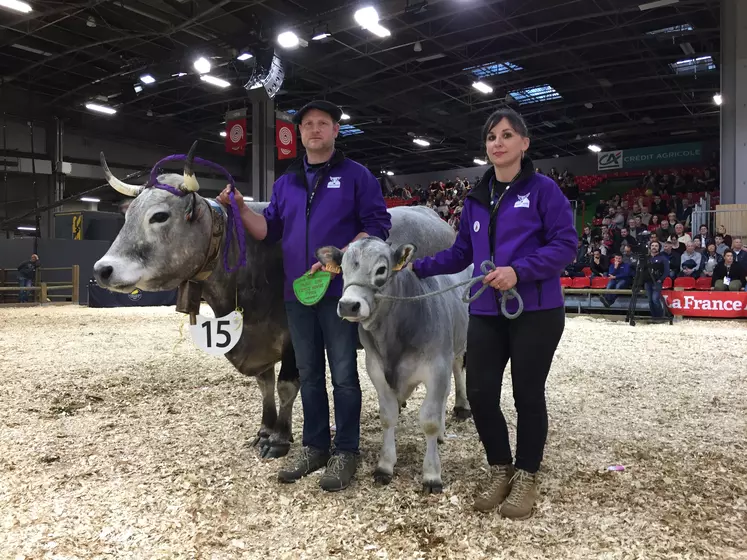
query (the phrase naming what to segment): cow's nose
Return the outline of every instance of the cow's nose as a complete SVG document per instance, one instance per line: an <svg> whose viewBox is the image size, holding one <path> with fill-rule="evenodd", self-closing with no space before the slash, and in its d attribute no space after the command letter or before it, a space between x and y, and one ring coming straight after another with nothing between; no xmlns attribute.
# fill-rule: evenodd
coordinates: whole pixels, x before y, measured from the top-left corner
<svg viewBox="0 0 747 560"><path fill-rule="evenodd" d="M360 302L354 301L339 301L339 313L341 317L357 317L360 311L361 306Z"/></svg>
<svg viewBox="0 0 747 560"><path fill-rule="evenodd" d="M95 276L100 280L108 281L111 276L113 272L113 267L110 265L100 265L102 266L97 265L94 269Z"/></svg>

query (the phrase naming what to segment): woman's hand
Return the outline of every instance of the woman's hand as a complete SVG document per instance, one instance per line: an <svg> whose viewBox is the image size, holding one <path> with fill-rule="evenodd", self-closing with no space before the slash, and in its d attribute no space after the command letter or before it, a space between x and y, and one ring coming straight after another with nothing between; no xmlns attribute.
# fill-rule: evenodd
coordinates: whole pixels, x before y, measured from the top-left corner
<svg viewBox="0 0 747 560"><path fill-rule="evenodd" d="M498 267L487 275L483 280L483 284L488 284L496 290L505 291L514 287L517 282L517 277L513 268L509 266L510 267Z"/></svg>

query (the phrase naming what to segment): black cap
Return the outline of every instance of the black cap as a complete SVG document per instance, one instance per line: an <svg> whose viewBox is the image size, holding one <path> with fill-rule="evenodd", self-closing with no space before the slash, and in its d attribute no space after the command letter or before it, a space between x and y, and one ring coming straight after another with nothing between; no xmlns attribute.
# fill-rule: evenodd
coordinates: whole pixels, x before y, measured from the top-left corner
<svg viewBox="0 0 747 560"><path fill-rule="evenodd" d="M300 125L304 115L309 109L317 109L327 113L331 116L334 122L337 123L340 121L342 114L342 110L336 105L330 102L323 100L314 100L302 107L293 117L293 124Z"/></svg>

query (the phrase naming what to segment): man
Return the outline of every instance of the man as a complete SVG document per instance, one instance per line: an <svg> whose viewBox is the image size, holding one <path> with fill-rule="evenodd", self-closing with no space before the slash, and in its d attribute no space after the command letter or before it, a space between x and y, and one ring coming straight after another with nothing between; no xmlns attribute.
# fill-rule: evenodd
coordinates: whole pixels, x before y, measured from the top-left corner
<svg viewBox="0 0 747 560"><path fill-rule="evenodd" d="M300 375L303 416L303 447L294 462L277 474L280 482L293 482L328 465L320 481L321 488L328 491L342 490L348 487L356 471L359 455L361 396L357 367L357 324L341 320L337 314L337 305L342 292L341 277L334 277L323 299L314 306L305 306L294 296L293 281L307 273L314 274L322 267L314 255L318 248L329 245L344 247L362 237L373 236L387 240L391 222L378 181L365 167L345 157L335 146L342 109L327 101L311 101L294 116L294 123L298 125L306 156L295 161L275 183L269 205L260 215L246 206L240 193L235 192L245 229L256 239L272 243L282 240L285 277L284 295L290 333ZM332 450L325 368L325 347L332 376L336 431ZM228 188L217 199L222 205L229 202Z"/></svg>
<svg viewBox="0 0 747 560"><path fill-rule="evenodd" d="M660 195L654 196L654 201L651 210L653 214L660 215L667 215L669 210L666 202L662 200Z"/></svg>
<svg viewBox="0 0 747 560"><path fill-rule="evenodd" d="M685 232L684 227L682 223L675 223L675 234L680 242L686 244L692 242L692 238L689 234Z"/></svg>
<svg viewBox="0 0 747 560"><path fill-rule="evenodd" d="M633 275L629 264L623 262L623 257L619 254L615 254L613 263L610 265L608 278L610 278L605 289L627 289L632 285ZM617 298L616 294L601 296L600 298L605 307L610 307Z"/></svg>
<svg viewBox="0 0 747 560"><path fill-rule="evenodd" d="M38 255L32 253L30 260L22 263L17 267L18 273L19 287L22 288L32 287L36 276L36 270L40 265ZM28 302L29 290L21 289L19 292L19 303L24 303Z"/></svg>
<svg viewBox="0 0 747 560"><path fill-rule="evenodd" d="M694 245L692 241L686 242L686 249L681 258L681 270L680 277L689 277L697 279L701 270L702 258L702 254L695 251Z"/></svg>
<svg viewBox="0 0 747 560"><path fill-rule="evenodd" d="M707 225L701 225L699 229L699 234L692 240L700 239L701 247L706 249L708 245L712 239L708 231Z"/></svg>
<svg viewBox="0 0 747 560"><path fill-rule="evenodd" d="M715 241L716 249L717 253L723 257L725 252L729 247L724 241L724 236L718 233L715 237Z"/></svg>
<svg viewBox="0 0 747 560"><path fill-rule="evenodd" d="M649 275L645 282L645 288L648 296L650 313L652 317L663 317L663 308L661 302L661 293L664 279L670 274L670 264L667 258L659 254L659 242L652 242L650 248L650 256L647 263Z"/></svg>
<svg viewBox="0 0 747 560"><path fill-rule="evenodd" d="M738 236L734 236L732 240L732 246L734 257L734 262L737 262L744 267L747 265L747 252L743 248L742 238Z"/></svg>
<svg viewBox="0 0 747 560"><path fill-rule="evenodd" d="M669 262L670 277L673 279L675 278L677 273L680 269L681 261L681 255L677 252L673 250L673 245L671 241L667 240L664 244L664 249L661 255L667 258Z"/></svg>

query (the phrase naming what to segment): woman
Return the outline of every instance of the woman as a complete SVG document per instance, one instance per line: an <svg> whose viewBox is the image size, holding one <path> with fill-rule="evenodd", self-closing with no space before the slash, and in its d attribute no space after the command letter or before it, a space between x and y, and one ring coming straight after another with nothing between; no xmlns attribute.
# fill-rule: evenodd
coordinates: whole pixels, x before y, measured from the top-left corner
<svg viewBox="0 0 747 560"><path fill-rule="evenodd" d="M480 268L483 261L490 260L498 267L484 278L483 283L490 286L471 304L467 348L467 392L475 423L490 466L491 479L473 505L479 512L499 508L502 516L518 519L530 517L537 494L537 475L543 455L548 426L545 396L545 384L556 348L563 333L565 320L564 303L559 279L562 271L576 256L577 238L569 202L552 179L535 173L531 160L525 154L530 142L524 120L513 110L501 109L491 115L483 128L482 136L491 167L466 198L458 236L452 247L433 256L414 261L412 268L419 277L458 273L474 263L474 276L482 275ZM514 466L506 422L500 408L501 386L504 368L511 359L511 377L518 418L516 461ZM509 321L500 312L500 292L515 288L523 299L524 311L518 318ZM509 313L517 311L517 301L509 300L506 306Z"/></svg>
<svg viewBox="0 0 747 560"><path fill-rule="evenodd" d="M703 269L703 276L712 277L717 265L723 262L723 259L721 255L717 253L715 243L711 241L707 245L707 251L704 257L705 263Z"/></svg>
<svg viewBox="0 0 747 560"><path fill-rule="evenodd" d="M716 265L712 277L712 289L719 291L740 291L745 285L745 272L741 264L734 261L734 254L731 249L727 249L724 253L722 262Z"/></svg>

